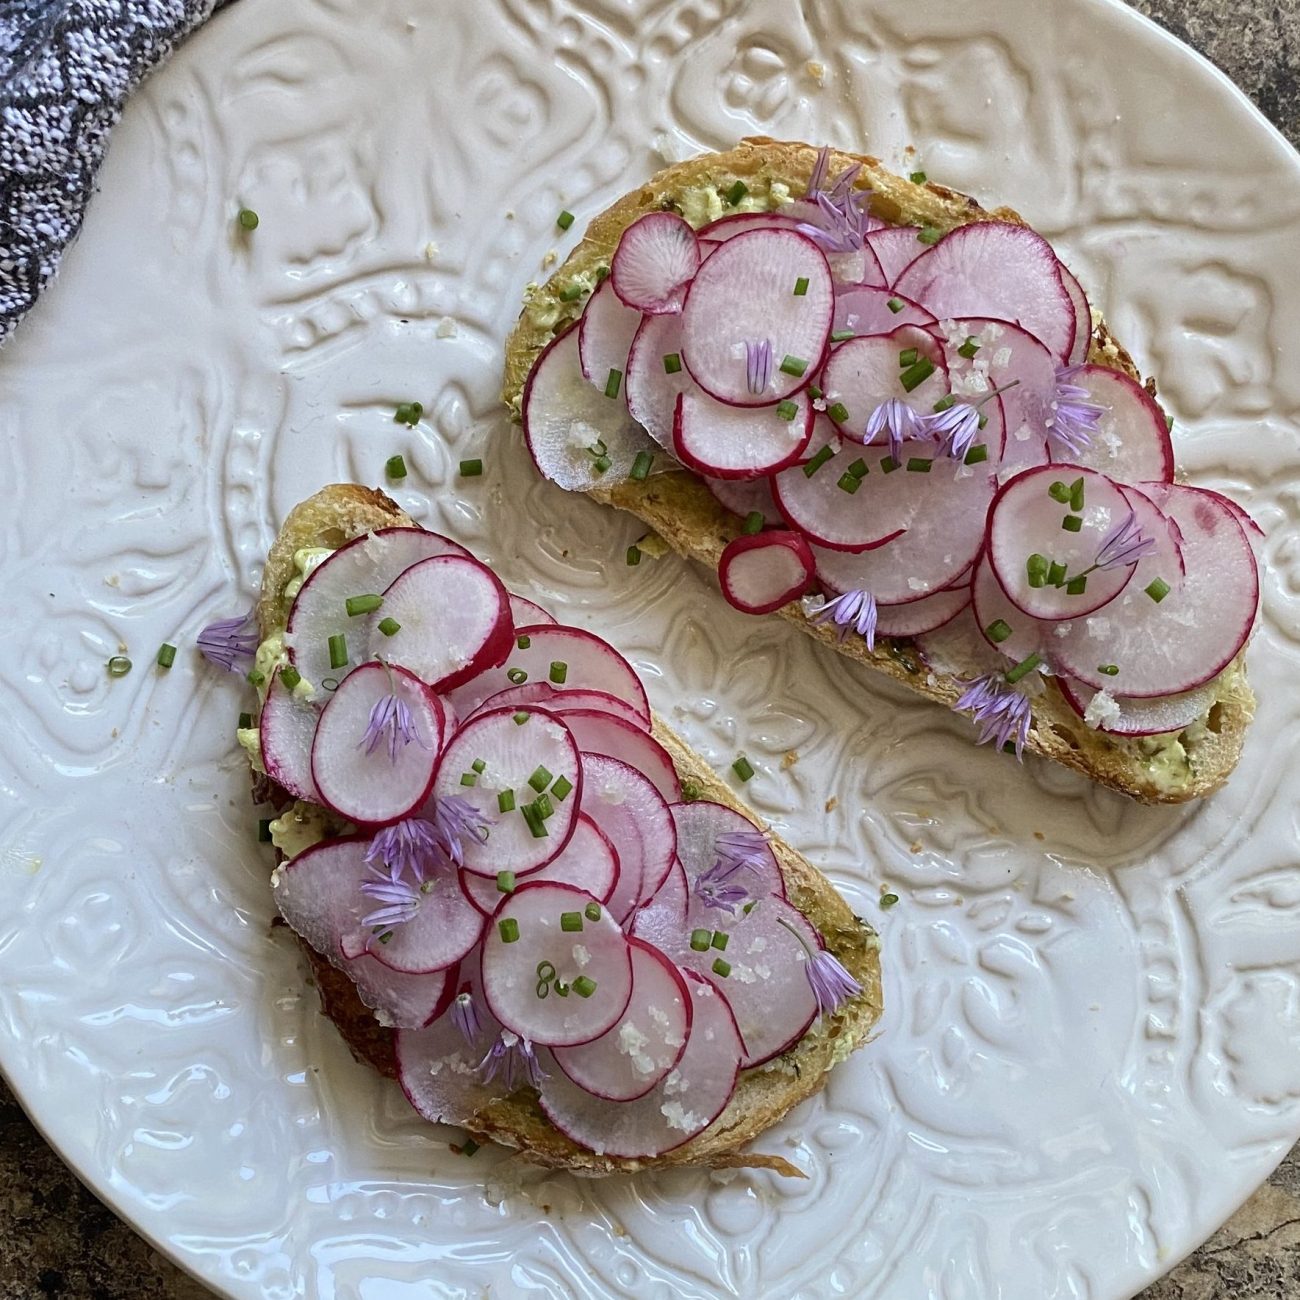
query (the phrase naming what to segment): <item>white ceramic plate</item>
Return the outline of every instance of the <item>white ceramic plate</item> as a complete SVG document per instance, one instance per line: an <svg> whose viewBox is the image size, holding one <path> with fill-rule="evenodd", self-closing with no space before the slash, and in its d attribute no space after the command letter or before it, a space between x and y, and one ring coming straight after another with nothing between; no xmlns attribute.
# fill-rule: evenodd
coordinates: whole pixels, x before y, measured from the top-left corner
<svg viewBox="0 0 1300 1300"><path fill-rule="evenodd" d="M0 741L0 1007L3 1069L50 1139L97 1192L183 1264L230 1297L1125 1297L1202 1239L1264 1176L1300 1129L1300 168L1296 158L1220 76L1116 3L793 0L249 0L232 7L132 104L63 277L0 360L4 726ZM496 403L501 345L525 282L581 229L582 220L656 168L662 156L726 145L745 132L862 146L1031 217L1076 265L1177 415L1181 463L1196 481L1231 488L1269 529L1264 621L1249 658L1262 706L1244 760L1226 793L1186 809L1142 809L1059 770L971 746L966 722L908 698L770 620L747 620L709 592L703 576L671 558L626 570L630 522L538 482ZM763 1144L795 1161L807 1182L691 1173L585 1183L563 1175L521 1186L499 1152L469 1162L358 1064L318 1013L293 946L268 928L267 853L232 748L240 685L198 664L188 648L200 624L247 602L274 525L297 499L339 477L374 482L401 450L413 471L397 498L419 518L475 547L515 586L602 632L641 663L657 706L725 766L742 749L759 770L747 793L885 936L888 1008L882 1035ZM418 397L431 415L417 432L392 422L395 404ZM187 646L169 674L149 666L160 642ZM455 476L461 457L484 455L488 472L472 481ZM240 203L261 213L250 237L232 235ZM137 662L111 682L103 665L123 647ZM887 880L903 896L893 912L876 909ZM571 208L579 227L562 236L555 215Z"/></svg>

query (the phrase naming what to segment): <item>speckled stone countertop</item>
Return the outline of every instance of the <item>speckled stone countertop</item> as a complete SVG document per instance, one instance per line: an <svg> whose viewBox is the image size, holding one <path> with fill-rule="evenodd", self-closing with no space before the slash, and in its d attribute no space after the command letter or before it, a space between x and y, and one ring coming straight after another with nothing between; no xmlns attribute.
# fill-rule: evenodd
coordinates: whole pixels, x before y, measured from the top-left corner
<svg viewBox="0 0 1300 1300"><path fill-rule="evenodd" d="M72 1300L205 1300L210 1294L157 1254L84 1188L46 1145L0 1082L0 1300L38 1300L49 1296ZM1300 1300L1300 1144L1261 1190L1192 1257L1142 1294L1137 1300ZM1214 60L1249 94L1292 143L1300 146L1300 0L1129 0L1135 7Z"/></svg>

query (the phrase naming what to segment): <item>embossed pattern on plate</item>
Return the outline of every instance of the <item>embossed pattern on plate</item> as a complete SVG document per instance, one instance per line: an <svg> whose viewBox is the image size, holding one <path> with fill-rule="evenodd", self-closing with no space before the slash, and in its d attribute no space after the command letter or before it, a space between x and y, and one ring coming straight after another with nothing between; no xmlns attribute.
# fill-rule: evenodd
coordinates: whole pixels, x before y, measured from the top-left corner
<svg viewBox="0 0 1300 1300"><path fill-rule="evenodd" d="M228 1297L534 1294L549 1297L1123 1297L1167 1267L1239 1203L1300 1131L1300 881L1295 779L1300 766L1300 551L1295 540L1300 412L1300 171L1295 158L1218 75L1130 13L1101 0L883 4L780 0L246 0L214 21L131 106L103 174L103 191L61 279L0 361L0 476L11 506L0 521L7 723L0 745L0 1063L47 1134L100 1195ZM1060 245L1176 411L1179 458L1195 481L1232 489L1268 528L1264 624L1249 659L1262 711L1230 788L1193 808L1141 809L1052 767L973 750L968 725L860 673L774 621L741 617L675 558L623 567L634 524L538 481L496 404L501 341L546 250L570 246L553 221L565 206L584 218L668 158L758 131L867 146L896 165L908 143L931 176L1020 209ZM743 749L759 771L745 793L883 929L889 996L882 1036L765 1140L807 1171L808 1182L684 1172L601 1182L526 1178L497 1150L466 1161L347 1052L319 1014L293 946L269 928L268 866L231 738L239 691L183 654L167 675L149 666L161 640L182 643L251 586L275 524L298 498L337 477L374 482L397 450L413 472L394 494L415 516L476 549L520 589L608 636L640 664L657 705L720 767ZM428 416L413 432L391 422L393 406L418 397ZM136 670L110 683L102 663L124 647ZM260 211L256 233L231 234L239 204ZM458 460L483 455L486 475L459 481ZM904 900L882 915L874 901L886 881Z"/></svg>

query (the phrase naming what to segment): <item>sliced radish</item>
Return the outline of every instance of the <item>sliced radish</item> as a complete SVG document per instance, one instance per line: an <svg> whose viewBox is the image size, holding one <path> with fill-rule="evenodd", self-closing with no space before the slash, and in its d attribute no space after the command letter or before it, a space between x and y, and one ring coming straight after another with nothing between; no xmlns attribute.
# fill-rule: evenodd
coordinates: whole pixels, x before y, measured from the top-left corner
<svg viewBox="0 0 1300 1300"><path fill-rule="evenodd" d="M871 249L881 267L888 284L895 285L903 272L929 247L919 240L920 229L916 227L898 227L888 226L868 233L865 242Z"/></svg>
<svg viewBox="0 0 1300 1300"><path fill-rule="evenodd" d="M1219 501L1233 514L1246 536L1258 562L1266 535L1263 529L1243 507L1230 497L1211 489L1201 488L1201 490L1214 497Z"/></svg>
<svg viewBox="0 0 1300 1300"><path fill-rule="evenodd" d="M863 285L855 285L836 289L833 329L836 333L849 330L860 336L887 334L905 325L928 327L937 324L934 316L919 305L897 295L886 287Z"/></svg>
<svg viewBox="0 0 1300 1300"><path fill-rule="evenodd" d="M668 874L658 890L629 917L626 927L628 933L670 954L677 952L687 940L685 927L688 907L688 887L684 869L678 859L672 865Z"/></svg>
<svg viewBox="0 0 1300 1300"><path fill-rule="evenodd" d="M619 872L618 855L610 841L589 817L580 814L569 842L558 856L544 866L515 879L519 882L535 883L541 881L560 883L584 890L603 903L609 899L616 885ZM508 880L491 879L468 872L461 872L461 886L475 905L486 917L493 914L510 888Z"/></svg>
<svg viewBox="0 0 1300 1300"><path fill-rule="evenodd" d="M608 756L629 764L649 780L668 803L681 800L681 787L672 759L664 747L641 727L617 717L602 709L565 706L555 711L564 721L582 752Z"/></svg>
<svg viewBox="0 0 1300 1300"><path fill-rule="evenodd" d="M773 495L770 481L766 479L745 481L741 480L720 479L704 476L705 484L720 504L743 519L747 519L752 513L761 514L765 525L784 525L784 520L777 507Z"/></svg>
<svg viewBox="0 0 1300 1300"><path fill-rule="evenodd" d="M989 511L988 552L994 574L1014 604L1030 616L1050 620L1082 617L1114 600L1132 579L1136 562L1100 566L1103 545L1131 514L1130 504L1119 486L1095 471L1073 466L1046 466L1024 472L1003 485ZM1082 509L1077 511L1051 494L1054 485L1058 491L1082 480ZM1051 563L1063 566L1064 579L1059 583L1042 578ZM1078 531L1068 531L1065 520L1081 519ZM1082 584L1081 589L1070 590L1074 580ZM1031 565L1041 570L1032 576Z"/></svg>
<svg viewBox="0 0 1300 1300"><path fill-rule="evenodd" d="M462 863L467 871L494 879L501 870L523 875L552 861L568 843L578 816L583 780L577 745L564 722L534 705L519 709L499 709L478 714L464 723L444 749L433 782L433 798L440 802L454 797L463 800L491 827L486 836L462 835Z"/></svg>
<svg viewBox="0 0 1300 1300"><path fill-rule="evenodd" d="M1143 489L1180 530L1185 574L1180 581L1172 562L1167 572L1156 571L1155 559L1142 561L1133 580L1113 603L1089 617L1074 619L1057 651L1061 670L1090 686L1136 698L1173 695L1191 690L1217 676L1237 654L1251 633L1258 607L1259 579L1251 546L1233 512L1215 495L1185 485L1143 484ZM1158 580L1170 588L1159 602L1149 594L1150 584ZM1102 665L1118 668L1115 674L1099 672Z"/></svg>
<svg viewBox="0 0 1300 1300"><path fill-rule="evenodd" d="M649 730L650 723L627 703L603 691L554 687L547 682L526 682L519 686L512 686L491 696L480 705L478 711L509 706L516 707L527 704L537 704L562 717L572 709L595 709L631 723L643 730Z"/></svg>
<svg viewBox="0 0 1300 1300"><path fill-rule="evenodd" d="M876 635L885 637L903 638L921 635L934 631L950 621L971 603L971 593L968 585L956 588L945 589L905 604L883 605L878 608Z"/></svg>
<svg viewBox="0 0 1300 1300"><path fill-rule="evenodd" d="M745 407L774 403L807 386L818 368L830 332L833 309L833 285L826 257L812 240L791 230L758 230L741 234L723 244L702 266L688 290L682 314L682 359L696 382L716 399Z"/></svg>
<svg viewBox="0 0 1300 1300"><path fill-rule="evenodd" d="M677 458L690 468L715 477L749 479L763 477L797 461L812 437L816 412L806 391L797 393L777 405L758 408L729 405L715 400L704 393L686 391L679 394L674 414L672 446Z"/></svg>
<svg viewBox="0 0 1300 1300"><path fill-rule="evenodd" d="M311 749L320 713L319 704L298 697L283 684L277 671L268 687L259 722L261 753L267 774L294 798L311 802L321 802L311 772Z"/></svg>
<svg viewBox="0 0 1300 1300"><path fill-rule="evenodd" d="M865 243L860 251L861 257L861 269L855 281L858 285L869 288L888 289L890 281L876 252L870 243ZM832 264L833 272L837 268Z"/></svg>
<svg viewBox="0 0 1300 1300"><path fill-rule="evenodd" d="M387 1027L399 1029L419 1029L431 1023L445 1011L455 991L456 967L450 967L424 975L391 970L366 951L344 962L342 968L355 985L360 1000L375 1013L380 1023Z"/></svg>
<svg viewBox="0 0 1300 1300"><path fill-rule="evenodd" d="M645 1095L677 1065L684 1053L692 1019L693 1005L687 981L672 961L653 946L632 937L629 941L632 969L632 995L622 1017L605 1034L587 1044L553 1049L555 1063L573 1083L592 1095L610 1102L628 1102Z"/></svg>
<svg viewBox="0 0 1300 1300"><path fill-rule="evenodd" d="M1101 693L1091 687L1067 678L1057 678L1057 683L1066 701L1074 711L1098 729L1112 734L1142 736L1179 732L1205 716L1217 698L1217 683L1212 680L1190 691L1170 696L1135 699Z"/></svg>
<svg viewBox="0 0 1300 1300"><path fill-rule="evenodd" d="M553 615L536 603L513 593L508 593L508 598L512 623L515 626L542 624L554 625L558 622Z"/></svg>
<svg viewBox="0 0 1300 1300"><path fill-rule="evenodd" d="M802 596L809 590L815 575L812 552L803 537L791 531L770 530L753 535L743 535L734 539L726 546L719 560L719 579L724 596L733 607L750 614L769 613Z"/></svg>
<svg viewBox="0 0 1300 1300"><path fill-rule="evenodd" d="M541 475L567 490L584 491L625 480L639 452L654 450L655 444L630 415L622 398L622 375L608 377L606 388L598 388L584 378L580 367L577 329L571 329L548 344L531 369L524 389L522 415L525 441Z"/></svg>
<svg viewBox="0 0 1300 1300"><path fill-rule="evenodd" d="M724 216L700 228L697 232L699 238L716 243L722 243L737 235L757 230L781 229L794 231L802 218L783 214L779 211L764 213L741 213Z"/></svg>
<svg viewBox="0 0 1300 1300"><path fill-rule="evenodd" d="M955 228L910 264L897 280L895 287L933 312L941 320L993 316L1015 322L1042 341L1061 362L1068 358L1074 342L1076 312L1062 279L1059 262L1047 241L1026 227L995 221L982 221Z"/></svg>
<svg viewBox="0 0 1300 1300"><path fill-rule="evenodd" d="M502 661L509 650L513 631L507 592L493 571L476 560L457 557L440 557L418 563L405 570L384 592L381 613L401 626L390 636L376 623L370 634L369 655L407 667L434 689L445 693Z"/></svg>
<svg viewBox="0 0 1300 1300"><path fill-rule="evenodd" d="M1087 296L1078 280L1064 263L1059 263L1059 269L1063 284L1071 300L1075 313L1075 331L1069 357L1070 364L1083 364L1087 359L1091 344L1092 328L1091 311Z"/></svg>
<svg viewBox="0 0 1300 1300"><path fill-rule="evenodd" d="M804 1035L817 1012L817 1002L807 975L808 949L815 953L822 947L820 938L802 914L782 898L770 897L756 902L750 910L739 909L734 916L693 908L688 924L694 928L711 929L711 944L701 952L689 944L678 958L682 965L714 983L728 998L745 1046L744 1067L756 1066L784 1051Z"/></svg>
<svg viewBox="0 0 1300 1300"><path fill-rule="evenodd" d="M551 1123L581 1146L599 1154L625 1158L650 1158L671 1151L707 1128L723 1111L734 1092L743 1045L726 997L691 972L685 976L691 993L692 1021L686 1048L677 1065L652 1090L636 1100L610 1105L593 1105L592 1095L557 1071L542 1082L541 1105Z"/></svg>
<svg viewBox="0 0 1300 1300"><path fill-rule="evenodd" d="M631 343L643 319L641 311L624 304L614 291L612 281L606 278L589 298L578 325L580 365L584 376L603 393L612 370L625 375Z"/></svg>
<svg viewBox="0 0 1300 1300"><path fill-rule="evenodd" d="M401 924L367 924L363 921L383 904L361 891L361 884L387 880L388 873L364 862L371 840L356 836L323 841L299 854L280 868L273 897L287 923L325 958L345 969L344 961L367 951L389 968L410 973L426 973L443 969L458 961L479 941L484 920L462 891L453 870L434 866L426 875L427 890L421 890L413 918ZM387 932L389 940L378 941Z"/></svg>
<svg viewBox="0 0 1300 1300"><path fill-rule="evenodd" d="M652 212L636 220L624 231L611 262L609 282L617 295L628 307L653 315L672 313L681 310L683 292L700 265L700 248L695 232L683 218L671 212Z"/></svg>
<svg viewBox="0 0 1300 1300"><path fill-rule="evenodd" d="M344 635L352 666L364 661L373 615L349 616L346 603L350 597L382 594L402 572L417 562L440 556L471 557L463 547L438 534L414 527L393 527L356 537L319 564L306 578L290 610L284 637L290 660L306 680L318 689L326 678L341 678L347 670L332 667L329 642L331 636Z"/></svg>
<svg viewBox="0 0 1300 1300"><path fill-rule="evenodd" d="M1045 623L1027 614L1012 602L995 576L987 554L983 554L977 563L972 584L972 598L974 614L982 637L992 647L1018 664L1036 653L1045 655L1050 664L1052 657L1051 648L1057 629L1066 625Z"/></svg>
<svg viewBox="0 0 1300 1300"><path fill-rule="evenodd" d="M676 854L676 832L669 806L647 778L626 762L603 755L584 753L581 759L584 777L582 809L609 838L619 856L620 877L607 906L621 924L634 909L657 891L670 870Z"/></svg>
<svg viewBox="0 0 1300 1300"><path fill-rule="evenodd" d="M932 414L934 404L948 392L948 376L941 346L932 334L916 326L902 326L883 334L851 339L834 347L820 381L830 411L841 405L845 412L834 421L847 436L861 442L870 415L887 400L897 399L920 416ZM927 362L934 368L927 376L919 379L916 367L900 365L900 358L915 352L917 367ZM917 378L912 388L904 386Z"/></svg>
<svg viewBox="0 0 1300 1300"><path fill-rule="evenodd" d="M691 908L695 908L706 896L713 897L717 892L712 886L723 885L722 901L732 904L785 894L784 880L766 837L753 823L739 813L723 805L703 800L673 805L670 811L676 828L678 856L683 869ZM727 914L727 907L718 906L718 915Z"/></svg>
<svg viewBox="0 0 1300 1300"><path fill-rule="evenodd" d="M574 627L526 625L515 629L515 646L506 661L450 693L459 716L468 717L487 697L511 686L535 683L603 691L623 701L648 723L651 715L644 687L631 665L607 643L593 634Z"/></svg>
<svg viewBox="0 0 1300 1300"><path fill-rule="evenodd" d="M1123 373L1103 366L1087 365L1079 368L1068 381L1088 391L1088 401L1100 407L1103 413L1098 428L1085 449L1075 454L1067 454L1057 446L1050 447L1053 460L1065 460L1097 470L1116 480L1135 484L1150 481L1173 482L1174 454L1166 420L1156 403L1143 387Z"/></svg>
<svg viewBox="0 0 1300 1300"><path fill-rule="evenodd" d="M673 432L677 400L680 393L701 391L682 362L681 319L679 315L645 316L633 340L628 356L625 386L628 410L636 420L661 447L673 452Z"/></svg>
<svg viewBox="0 0 1300 1300"><path fill-rule="evenodd" d="M619 1020L628 1004L633 985L629 943L607 907L582 890L558 883L523 883L501 903L488 926L482 947L482 984L488 1006L503 1026L530 1042L548 1046L571 1046L597 1039Z"/></svg>
<svg viewBox="0 0 1300 1300"><path fill-rule="evenodd" d="M361 666L344 679L321 713L311 749L311 776L323 803L348 820L369 825L384 825L412 816L428 797L444 737L445 720L442 702L418 677L401 667L372 663Z"/></svg>

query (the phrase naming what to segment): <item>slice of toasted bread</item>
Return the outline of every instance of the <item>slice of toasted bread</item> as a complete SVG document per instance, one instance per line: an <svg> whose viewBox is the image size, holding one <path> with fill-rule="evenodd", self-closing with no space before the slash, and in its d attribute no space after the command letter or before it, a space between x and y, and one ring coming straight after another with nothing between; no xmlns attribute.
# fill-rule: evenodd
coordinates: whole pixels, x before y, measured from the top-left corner
<svg viewBox="0 0 1300 1300"><path fill-rule="evenodd" d="M783 841L772 839L790 900L822 934L827 946L861 984L864 991L834 1015L820 1018L794 1048L763 1066L742 1072L734 1095L715 1123L676 1150L654 1159L632 1160L601 1156L578 1146L548 1123L532 1090L525 1088L479 1112L467 1127L477 1136L520 1149L532 1162L594 1173L626 1172L652 1166L766 1167L787 1175L803 1175L784 1157L747 1152L742 1149L803 1100L821 1089L831 1068L868 1039L880 1014L882 999L877 936L851 909L825 877ZM269 552L256 613L263 640L283 630L290 602L284 598L285 585L296 575L295 553L310 547L336 548L351 538L378 528L414 522L384 493L350 484L327 486L292 510ZM304 943L325 1012L336 1024L355 1055L389 1077L397 1075L392 1031L381 1026L357 996L350 981ZM671 756L683 785L697 789L701 798L723 803L757 820L708 766L656 715L653 732ZM317 825L320 835L342 828L326 811L299 804L285 811L284 818ZM292 801L280 790L277 804L286 805ZM268 779L259 773L259 787Z"/></svg>
<svg viewBox="0 0 1300 1300"><path fill-rule="evenodd" d="M607 267L624 229L643 214L669 206L697 225L722 213L722 196L741 180L747 189L746 206L775 207L778 196L804 194L818 153L813 145L749 138L729 152L701 155L666 168L591 220L583 239L545 285L531 287L521 316L507 344L502 397L518 420L524 382L541 349L582 312L583 297L565 302L560 290L576 282L591 285L600 267ZM1089 728L1052 683L1035 699L1027 747L1143 803L1176 803L1207 795L1224 783L1236 765L1255 705L1239 656L1219 677L1217 700L1204 720L1174 737L1126 738ZM716 571L721 551L740 531L741 520L718 503L697 475L680 468L590 492L594 499L635 514L676 551ZM894 175L872 157L832 152L830 174L861 163L857 186L871 190L871 213L895 224L930 226L942 232L969 221L994 219L1024 225L1024 219L1007 207L986 211L973 199L934 183L917 184ZM951 707L962 691L962 678L977 675L978 669L943 671L925 662L906 644L883 639L872 652L860 637L838 640L833 629L812 623L797 601L779 610L779 615L841 653L888 675L929 699ZM1141 378L1131 358L1096 315L1089 360ZM1145 384L1154 397L1154 381Z"/></svg>

